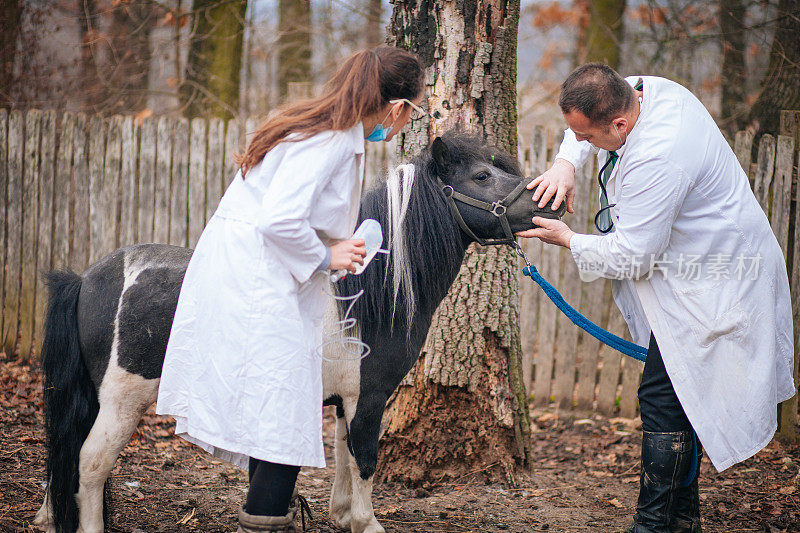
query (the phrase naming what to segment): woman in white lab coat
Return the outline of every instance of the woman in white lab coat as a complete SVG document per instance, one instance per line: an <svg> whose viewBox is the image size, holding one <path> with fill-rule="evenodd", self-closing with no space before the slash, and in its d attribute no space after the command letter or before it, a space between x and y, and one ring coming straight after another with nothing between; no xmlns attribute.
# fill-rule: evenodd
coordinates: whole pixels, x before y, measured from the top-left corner
<svg viewBox="0 0 800 533"><path fill-rule="evenodd" d="M323 467L321 358L318 351L325 300L326 270L353 269L366 253L362 241L347 240L355 229L362 183L364 142L390 140L408 121L424 91L422 64L415 55L389 46L357 52L341 66L320 97L296 103L277 111L255 132L245 153L238 158L240 168L199 240L184 279L167 348L158 396L157 413L174 416L178 435L215 455L250 471L250 488L240 516L240 531L291 531L293 516L289 503L300 466Z"/></svg>
<svg viewBox="0 0 800 533"><path fill-rule="evenodd" d="M698 438L714 466L720 471L755 454L771 440L776 428L776 405L794 395L792 320L787 273L782 251L735 155L702 103L683 86L661 77L633 76L624 80L606 65L590 64L577 68L564 83L559 104L569 127L553 167L529 185L537 188L533 198L543 203L558 194L554 209L563 198L571 211L575 171L599 148L601 210L595 220L601 235L574 234L562 221L533 219L543 227L523 233L570 248L583 278L612 277L615 299L636 342L649 347L639 393L643 433L641 487L632 532L700 532L698 489L695 464L700 456Z"/></svg>

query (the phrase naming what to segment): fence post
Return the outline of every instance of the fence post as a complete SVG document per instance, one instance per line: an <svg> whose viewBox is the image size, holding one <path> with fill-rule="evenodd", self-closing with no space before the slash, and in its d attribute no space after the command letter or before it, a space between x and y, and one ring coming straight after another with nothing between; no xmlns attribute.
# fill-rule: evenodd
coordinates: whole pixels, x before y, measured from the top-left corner
<svg viewBox="0 0 800 533"><path fill-rule="evenodd" d="M38 202L38 232L35 295L35 315L32 352L36 352L37 348L41 343L47 304L47 289L44 282L43 274L52 268L54 204L54 194L59 194L54 189L54 183L56 164L56 112L51 110L43 114L41 125L41 140Z"/></svg>
<svg viewBox="0 0 800 533"><path fill-rule="evenodd" d="M70 214L70 208L72 192L72 173L74 141L74 116L70 113L65 113L62 118L59 136L58 151L54 187L54 203L52 264L54 268L65 268L69 266Z"/></svg>
<svg viewBox="0 0 800 533"><path fill-rule="evenodd" d="M22 253L20 298L19 355L24 359L30 358L35 321L35 298L37 246L38 210L37 200L39 183L39 144L42 113L37 110L29 110L26 115L23 181L22 186L23 195L22 200Z"/></svg>
<svg viewBox="0 0 800 533"><path fill-rule="evenodd" d="M5 308L4 291L6 268L6 250L8 249L5 238L6 232L6 214L8 183L8 169L7 165L8 153L8 112L4 109L0 109L0 353L5 352L3 344L5 340L4 331L4 310Z"/></svg>
<svg viewBox="0 0 800 533"><path fill-rule="evenodd" d="M776 142L775 137L769 134L764 134L759 143L758 156L756 164L756 170L754 178L753 189L755 196L765 213L769 218L770 204L770 200L769 193L774 171Z"/></svg>
<svg viewBox="0 0 800 533"><path fill-rule="evenodd" d="M522 351L523 383L529 395L533 393L533 384L534 354L536 350L536 343L539 297L539 287L524 276L520 275L520 335ZM543 126L536 126L533 131L529 153L529 171L534 178L543 172L546 161L546 135ZM538 262L541 255L542 244L539 239L522 239L521 245L532 262Z"/></svg>
<svg viewBox="0 0 800 533"><path fill-rule="evenodd" d="M780 404L778 437L785 441L796 442L800 439L797 429L798 417L798 385L800 381L800 201L796 201L793 221L789 219L789 210L786 211L786 231L787 237L793 233L793 242L786 242L786 254L790 275L791 299L794 335L793 377L795 388L795 395L790 399ZM789 190L789 205L794 194L800 194L800 174L797 170L799 156L798 149L800 145L800 111L781 111L780 132L778 151L777 171L788 184L784 187ZM788 231L793 223L794 232Z"/></svg>

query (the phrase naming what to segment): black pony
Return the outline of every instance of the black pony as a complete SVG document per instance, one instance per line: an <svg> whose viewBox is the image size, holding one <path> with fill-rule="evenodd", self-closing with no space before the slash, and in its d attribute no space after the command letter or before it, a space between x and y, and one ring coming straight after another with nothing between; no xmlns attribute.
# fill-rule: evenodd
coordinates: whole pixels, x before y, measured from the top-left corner
<svg viewBox="0 0 800 533"><path fill-rule="evenodd" d="M489 204L509 196L523 180L517 161L505 152L486 145L479 139L462 133L451 132L438 139L411 162L390 172L386 180L365 194L361 202L360 219L373 218L379 220L391 251L388 260L370 266L359 276L348 276L333 287L338 295L352 295L363 289L365 293L354 303L349 316L356 319L358 337L372 350L363 360L347 355L344 343L328 342L323 350L324 403L336 406L336 473L330 503L330 515L337 525L357 533L384 531L374 516L371 499L372 479L376 466L380 423L386 401L415 362L425 340L434 313L459 271L467 247L474 239L506 237L496 214L461 202L457 210L469 229L464 232L454 220L446 195L454 191ZM103 487L120 451L126 444L144 412L155 401L164 356L182 280L192 252L188 249L156 244L142 244L119 249L88 268L81 276L68 271L50 273L49 282L51 291L43 349L45 380L45 420L48 444L48 491L34 522L52 531L103 532ZM506 208L511 231L530 229L532 216L560 217L564 209L539 208L525 192ZM331 299L325 323L334 325L345 313L349 302Z"/></svg>

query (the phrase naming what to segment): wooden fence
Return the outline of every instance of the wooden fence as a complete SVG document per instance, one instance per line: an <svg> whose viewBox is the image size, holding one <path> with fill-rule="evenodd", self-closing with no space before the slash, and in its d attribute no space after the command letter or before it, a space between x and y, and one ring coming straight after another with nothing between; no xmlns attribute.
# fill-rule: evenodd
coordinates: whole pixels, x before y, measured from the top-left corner
<svg viewBox="0 0 800 533"><path fill-rule="evenodd" d="M115 248L137 242L159 242L192 247L236 171L231 154L242 147L245 131L254 131L254 121L242 126L234 121L158 117L136 121L129 117L101 117L33 110L25 112L0 110L0 241L2 245L0 277L0 349L26 357L35 353L43 322L47 294L40 273L66 265L79 272ZM539 406L555 400L560 408L635 416L637 405L636 395L642 366L579 331L542 294L536 285L524 279L521 284L525 384ZM797 114L784 113L785 136L765 136L760 142L757 161L750 164L751 135L737 134L735 150L744 168L750 173L756 195L767 213L785 254L800 266L800 219L795 215L793 183L797 183ZM557 287L571 304L617 335L628 336L627 328L610 295L610 283L603 279L583 284L568 250L527 239L527 251L547 279ZM576 231L592 233L598 195L594 187L596 167L587 164L577 175L575 212L564 219ZM556 134L537 126L532 133L530 146L520 147L520 159L529 175L537 175L549 166L559 140ZM368 143L367 176L375 176L392 163L392 149L383 143ZM791 275L795 324L800 323L799 278L797 267ZM789 427L794 427L788 413L797 413L796 404L782 411Z"/></svg>

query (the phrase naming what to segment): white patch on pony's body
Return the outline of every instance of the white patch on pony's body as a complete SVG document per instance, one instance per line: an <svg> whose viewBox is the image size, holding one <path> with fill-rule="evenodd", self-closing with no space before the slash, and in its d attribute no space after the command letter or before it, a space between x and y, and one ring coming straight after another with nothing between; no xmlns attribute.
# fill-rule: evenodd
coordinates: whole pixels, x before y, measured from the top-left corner
<svg viewBox="0 0 800 533"><path fill-rule="evenodd" d="M392 322L394 319L395 309L398 294L402 290L404 298L407 325L410 330L415 307L410 262L403 223L409 206L414 180L415 167L411 164L406 164L390 170L386 182L389 220L388 229L388 244L390 251L390 260L393 272L392 282L394 301L392 312Z"/></svg>
<svg viewBox="0 0 800 533"><path fill-rule="evenodd" d="M135 283L137 278L147 266L130 264L127 254L124 258L124 282L114 322L114 332L109 361L98 394L100 409L91 430L80 451L79 470L79 488L76 497L80 516L79 533L103 533L103 486L119 454L129 440L144 412L156 399L160 379L147 379L127 371L118 365L119 337L119 317L125 292Z"/></svg>
<svg viewBox="0 0 800 533"><path fill-rule="evenodd" d="M360 393L360 380L361 348L356 352L355 347L352 342L347 341L345 337L360 338L360 329L357 323L345 332L340 325L342 319L337 300L330 296L323 320L323 337L325 341L322 345L322 362L323 398L329 398L334 395L340 396L343 401L352 402L353 407L348 420L348 424L354 414L356 402ZM334 293L331 285L329 295Z"/></svg>

